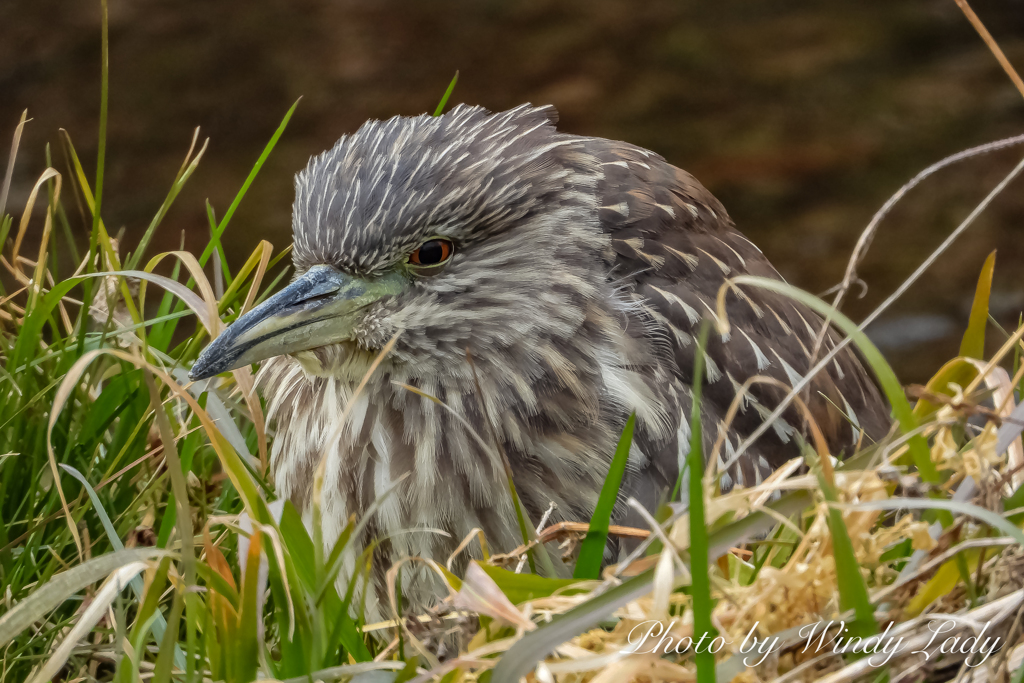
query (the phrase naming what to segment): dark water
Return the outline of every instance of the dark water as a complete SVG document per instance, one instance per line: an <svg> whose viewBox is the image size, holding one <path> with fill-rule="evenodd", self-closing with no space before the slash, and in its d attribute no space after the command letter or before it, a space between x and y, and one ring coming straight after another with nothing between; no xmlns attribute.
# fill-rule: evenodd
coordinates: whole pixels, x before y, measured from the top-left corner
<svg viewBox="0 0 1024 683"><path fill-rule="evenodd" d="M262 237L283 248L289 238L292 177L308 158L366 119L432 110L456 68L462 75L453 99L501 109L526 101L556 104L565 131L623 139L650 148L697 175L725 203L739 226L761 247L790 281L816 292L839 281L850 249L877 207L918 169L965 147L1024 131L1024 103L951 0L654 1L578 0L388 2L308 0L111 0L110 121L104 215L110 229L125 228L130 246L150 221L183 157L196 125L211 139L208 154L163 226L155 248L200 247L206 242L205 198L222 214L288 106L303 97L289 128L227 232L228 257L238 266ZM16 171L11 206L19 207L43 167L45 143L57 143L57 128L68 129L87 168L95 163L99 91L99 2L43 0L0 1L0 139L8 139L23 108L32 115ZM956 350L979 268L989 250L999 248L993 307L1001 321L1012 325L1024 304L1020 265L1023 254L1024 180L1011 188L881 322L874 333L905 381L921 381ZM861 271L869 293L845 308L855 318L862 317L894 288L1024 154L1023 148L968 162L940 174L907 198L885 223ZM1019 0L974 2L1012 62L1024 69L1024 4Z"/></svg>

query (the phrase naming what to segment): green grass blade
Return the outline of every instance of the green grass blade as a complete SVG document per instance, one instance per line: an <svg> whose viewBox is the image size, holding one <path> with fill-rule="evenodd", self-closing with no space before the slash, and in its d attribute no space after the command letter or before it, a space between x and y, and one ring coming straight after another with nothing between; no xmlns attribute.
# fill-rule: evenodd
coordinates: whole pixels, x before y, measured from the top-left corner
<svg viewBox="0 0 1024 683"><path fill-rule="evenodd" d="M195 555L194 551L192 521L185 476L178 454L176 441L159 392L152 374L147 368L142 374L149 392L156 425L163 444L163 451L174 494L183 569L183 576L186 587L192 587L196 582Z"/></svg>
<svg viewBox="0 0 1024 683"><path fill-rule="evenodd" d="M129 640L132 650L136 657L122 657L118 665L118 669L114 680L120 683L127 683L140 680L140 669L138 660L144 650L151 627L157 615L152 613L149 618L144 621L138 617L132 631ZM155 677L152 682L156 683Z"/></svg>
<svg viewBox="0 0 1024 683"><path fill-rule="evenodd" d="M518 604L541 597L547 597L559 590L561 595L570 595L584 589L568 589L569 586L577 585L582 582L576 578L560 579L545 577L534 574L518 573L499 567L480 563L478 567L489 576L513 604Z"/></svg>
<svg viewBox="0 0 1024 683"><path fill-rule="evenodd" d="M169 627L162 637L154 669L153 683L166 683L171 680L172 664L174 658L169 654L180 652L177 643L177 638L181 616L184 608L184 597L182 591L176 591L169 614Z"/></svg>
<svg viewBox="0 0 1024 683"><path fill-rule="evenodd" d="M342 600L336 623L332 630L330 642L339 644L344 647L348 654L358 662L370 662L373 658L363 639L363 635L356 622L351 615L351 608L360 576L364 575L368 582L370 569L366 559L372 552L375 545L365 549L355 564L356 569L351 577Z"/></svg>
<svg viewBox="0 0 1024 683"><path fill-rule="evenodd" d="M97 494L86 478L76 468L61 462L59 466L80 482L88 495L112 546L117 550L123 549L123 545L106 512ZM142 579L137 577L139 581L139 586L141 589Z"/></svg>
<svg viewBox="0 0 1024 683"><path fill-rule="evenodd" d="M258 617L260 610L259 576L263 534L255 532L250 540L247 560L239 588L238 637L233 645L233 651L230 655L237 673L239 682L255 680L258 667ZM268 554L273 554L272 550L268 547Z"/></svg>
<svg viewBox="0 0 1024 683"><path fill-rule="evenodd" d="M317 589L316 600L317 604L321 603L327 592L328 587L333 585L342 567L342 554L348 543L349 539L355 528L355 521L353 516L348 522L341 533L325 563L323 581Z"/></svg>
<svg viewBox="0 0 1024 683"><path fill-rule="evenodd" d="M978 367L963 358L956 358L944 364L928 381L925 387L928 392L938 395L954 396L954 390L950 385L954 384L960 387L965 387L973 381L979 373ZM942 407L942 403L934 403L924 398L920 398L912 410L921 423L931 417Z"/></svg>
<svg viewBox="0 0 1024 683"><path fill-rule="evenodd" d="M590 522L589 529L581 546L573 575L574 579L596 579L600 577L600 570L606 545L611 517L616 503L628 460L633 436L635 421L635 412L628 418L617 446Z"/></svg>
<svg viewBox="0 0 1024 683"><path fill-rule="evenodd" d="M93 212L93 221L92 230L94 234L98 229L101 213L101 207L104 184L104 180L109 91L109 35L108 4L107 0L101 0L101 95L98 136L97 159Z"/></svg>
<svg viewBox="0 0 1024 683"><path fill-rule="evenodd" d="M209 140L208 138L200 150L191 161L186 157L186 165L183 171L179 172L162 204L141 238L136 250L126 262L123 267L128 270L136 269L142 258L157 228L162 222L178 195L196 169L198 164L206 150Z"/></svg>
<svg viewBox="0 0 1024 683"><path fill-rule="evenodd" d="M314 542L310 537L300 515L290 501L286 501L278 524L281 531L281 540L293 564L305 590L310 593L317 588L317 568L314 561L315 551Z"/></svg>
<svg viewBox="0 0 1024 683"><path fill-rule="evenodd" d="M968 326L961 343L959 355L972 358L980 359L984 358L985 331L988 318L990 296L994 271L996 252L992 251L985 260L979 278L969 317Z"/></svg>
<svg viewBox="0 0 1024 683"><path fill-rule="evenodd" d="M6 244L9 232L13 223L13 218L10 216L0 216L0 245ZM0 291L4 291L2 283L0 283Z"/></svg>
<svg viewBox="0 0 1024 683"><path fill-rule="evenodd" d="M198 559L196 565L198 575L208 584L207 588L213 590L226 600L236 612L239 608L239 596L237 588L233 586L222 576L208 564Z"/></svg>
<svg viewBox="0 0 1024 683"><path fill-rule="evenodd" d="M438 117L442 114L447 103L457 83L459 76L459 71L457 70L455 74L433 114L434 117Z"/></svg>
<svg viewBox="0 0 1024 683"><path fill-rule="evenodd" d="M22 135L27 119L28 110L26 109L22 114L19 123L15 129L8 163L3 180L0 184L0 219L4 216L16 158ZM4 244L4 240L0 238L0 244Z"/></svg>
<svg viewBox="0 0 1024 683"><path fill-rule="evenodd" d="M269 295L275 291L280 283L290 273L291 267L285 267L276 275L269 285L267 285L257 297L253 303L253 307L257 306L263 302ZM269 263L268 270L273 267L276 261L280 259L281 254ZM292 248L289 246L285 253L286 253Z"/></svg>
<svg viewBox="0 0 1024 683"><path fill-rule="evenodd" d="M878 380L904 435L917 430L918 422L905 395L902 387L894 372L881 353L862 330L847 317L816 297L785 282L763 277L742 275L730 280L735 285L750 285L771 290L804 304L823 317L829 318L859 349ZM940 477L931 458L928 443L922 435L915 434L908 439L908 448L923 480L930 483L939 483ZM719 318L724 316L724 290L719 293Z"/></svg>
<svg viewBox="0 0 1024 683"><path fill-rule="evenodd" d="M412 657L406 660L406 665L393 679L392 683L406 683L416 677L418 672L417 667L418 657Z"/></svg>
<svg viewBox="0 0 1024 683"><path fill-rule="evenodd" d="M163 621L163 616L159 609L159 603L163 592L168 580L168 574L170 567L170 557L165 557L161 561L147 591L137 614L130 638L133 643L140 641L158 619ZM165 628L155 637L161 641L163 633L167 629ZM182 655L181 669L184 667L184 655Z"/></svg>
<svg viewBox="0 0 1024 683"><path fill-rule="evenodd" d="M378 509L405 481L409 475L408 473L401 476L379 496L377 496L358 521L353 530L344 533L340 536L325 568L325 575L322 583L317 589L314 602L319 603L330 585L332 585L342 565L344 545L339 549L338 544L346 544L350 538L361 538L366 526L376 513Z"/></svg>
<svg viewBox="0 0 1024 683"><path fill-rule="evenodd" d="M86 264L86 272L94 268L99 242L99 234L102 228L101 209L105 161L109 82L109 56L108 11L107 0L101 0L101 100L97 152L97 168L88 258ZM80 310L79 330L84 332L93 296L93 284L91 280L86 280L83 285L83 303ZM85 334L79 334L77 355L81 356L84 350ZM78 157L74 157L76 164ZM87 185L83 180L82 185Z"/></svg>
<svg viewBox="0 0 1024 683"><path fill-rule="evenodd" d="M214 255L218 257L215 261L214 273L214 277L217 278L218 274L217 262L219 262L220 275L227 279L229 286L231 282L231 276L228 268L227 257L220 238L221 232L218 227L213 206L207 200L205 205L210 229L210 243L214 245Z"/></svg>
<svg viewBox="0 0 1024 683"><path fill-rule="evenodd" d="M828 522L833 544L833 554L836 567L837 583L840 596L840 606L842 610L853 609L855 614L855 621L849 626L851 635L864 638L878 632L878 628L874 616L874 612L853 546L840 510L830 505ZM838 502L838 497L832 484L824 476L818 456L809 446L805 446L805 457L817 479L826 501L833 503Z"/></svg>
<svg viewBox="0 0 1024 683"><path fill-rule="evenodd" d="M220 238L247 192L286 128L296 108L301 100L300 97L289 109L273 135L254 165L239 191L218 225L216 233L207 244L199 259L200 265L205 265L219 241Z"/></svg>
<svg viewBox="0 0 1024 683"><path fill-rule="evenodd" d="M712 623L712 612L714 605L711 597L708 534L705 518L703 481L704 463L701 410L701 398L707 341L710 325L708 321L704 320L699 331L693 378L691 417L691 436L687 464L689 472L689 511L691 576L691 593L694 624L694 636L715 638L717 634ZM715 656L709 648L695 650L698 683L715 683ZM661 552L673 552L669 547Z"/></svg>

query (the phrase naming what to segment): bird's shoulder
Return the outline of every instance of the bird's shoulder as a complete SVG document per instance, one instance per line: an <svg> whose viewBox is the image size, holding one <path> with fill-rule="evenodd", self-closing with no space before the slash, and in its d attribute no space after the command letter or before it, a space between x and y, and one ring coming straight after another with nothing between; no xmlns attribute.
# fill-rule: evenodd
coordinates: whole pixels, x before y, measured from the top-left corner
<svg viewBox="0 0 1024 683"><path fill-rule="evenodd" d="M718 292L730 277L746 274L782 280L765 255L737 229L722 204L693 176L654 153L626 143L591 139L587 150L598 159L603 173L598 185L600 222L609 239L607 259L613 279L628 287L652 325L668 342L677 374L683 382L690 380L695 358L695 334L701 318L716 319ZM754 429L786 393L779 385L792 386L811 368L813 356L819 358L842 337L829 328L818 353L813 350L824 322L807 307L784 296L759 288L729 289L724 302L732 331L727 337L712 333L708 348L706 397L724 414L742 384L754 376L768 377L780 384L755 384L732 426L742 433ZM870 439L880 439L889 426L887 407L856 354L845 350L811 381L808 408L836 452L855 442L862 428ZM769 433L765 448L781 461L794 454L781 429ZM792 410L786 414L790 423L800 424L804 421Z"/></svg>

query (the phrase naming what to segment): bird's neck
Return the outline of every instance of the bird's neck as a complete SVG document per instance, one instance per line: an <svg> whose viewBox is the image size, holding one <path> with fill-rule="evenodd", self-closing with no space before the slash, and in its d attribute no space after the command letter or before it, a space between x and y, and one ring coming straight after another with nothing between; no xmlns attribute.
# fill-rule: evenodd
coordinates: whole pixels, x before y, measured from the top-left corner
<svg viewBox="0 0 1024 683"><path fill-rule="evenodd" d="M259 376L268 400L268 421L277 427L272 450L272 469L278 494L292 500L300 510L308 511L315 469L325 458L321 516L324 539L336 539L350 515L361 517L376 506L364 540L388 538L383 551L390 556L419 556L441 561L475 529L483 529L490 548L507 552L522 543L505 470L506 460L527 513L535 524L553 504L552 520L589 520L625 418L635 410L650 434L671 429L651 380L636 369L645 359L631 356L628 336L582 327L576 336L556 343L539 343L527 351L529 358L506 359L530 370L525 374L507 371L506 364L479 353L474 358L474 371L441 377L419 377L394 369L374 376L357 396L352 378L314 376L296 360L285 356L266 362ZM632 459L640 466L647 456L634 445Z"/></svg>
<svg viewBox="0 0 1024 683"><path fill-rule="evenodd" d="M570 338L539 340L528 348L505 350L503 354L474 353L472 366L464 360L453 373L423 377L394 365L371 378L360 395L352 400L359 378L352 376L315 376L307 364L285 356L266 362L259 376L268 400L268 419L277 427L273 448L273 469L279 494L290 497L301 506L308 502L313 472L321 458L327 458L325 489L335 488L345 516L362 513L399 477L408 476L398 497L406 521L450 520L460 506L469 524L475 514L481 526L491 526L486 518L504 513L507 501L495 500L494 491L506 491L502 453L508 460L528 505L542 511L555 501L561 516L590 513L566 502L562 487L598 488L625 417L635 409L650 424L666 423L649 380L636 370L642 362L619 325L610 326L608 313L595 310Z"/></svg>

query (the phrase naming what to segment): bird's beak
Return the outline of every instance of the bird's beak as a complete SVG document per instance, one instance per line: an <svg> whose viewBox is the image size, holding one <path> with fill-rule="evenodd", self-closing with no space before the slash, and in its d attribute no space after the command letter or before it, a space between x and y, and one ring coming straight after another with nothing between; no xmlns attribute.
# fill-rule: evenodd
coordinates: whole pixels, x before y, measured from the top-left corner
<svg viewBox="0 0 1024 683"><path fill-rule="evenodd" d="M350 339L360 319L357 312L386 296L398 294L408 282L398 271L373 279L352 277L324 264L313 267L287 287L235 321L202 351L189 373L191 380L200 380L268 358L314 348Z"/></svg>

